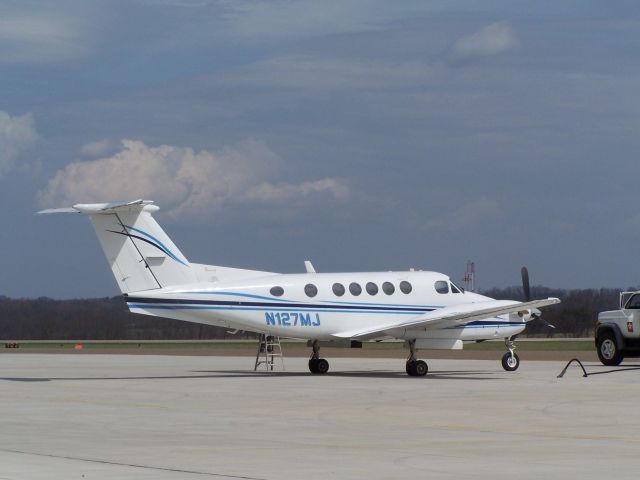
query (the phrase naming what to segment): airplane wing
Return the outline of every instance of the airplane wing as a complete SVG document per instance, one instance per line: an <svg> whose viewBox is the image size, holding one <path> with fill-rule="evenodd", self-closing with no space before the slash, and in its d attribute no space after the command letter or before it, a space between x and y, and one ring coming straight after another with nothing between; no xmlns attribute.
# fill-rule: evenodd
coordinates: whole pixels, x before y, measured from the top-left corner
<svg viewBox="0 0 640 480"><path fill-rule="evenodd" d="M398 322L361 329L342 332L332 335L339 338L360 339L365 340L371 338L377 338L388 334L384 333L390 330L416 328L430 329L451 327L465 324L477 320L505 314L513 313L535 309L561 302L557 297L525 302L520 302L500 300L493 300L459 305L438 309L419 316L407 321Z"/></svg>

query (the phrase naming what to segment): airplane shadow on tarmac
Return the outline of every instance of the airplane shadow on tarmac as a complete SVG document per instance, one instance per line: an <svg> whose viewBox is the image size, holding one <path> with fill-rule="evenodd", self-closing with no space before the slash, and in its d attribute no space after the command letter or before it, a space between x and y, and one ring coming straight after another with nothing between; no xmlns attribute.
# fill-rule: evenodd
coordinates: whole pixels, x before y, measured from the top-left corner
<svg viewBox="0 0 640 480"><path fill-rule="evenodd" d="M192 375L127 376L86 377L0 377L0 381L21 382L79 381L114 380L133 380L194 379L262 378L310 377L316 375L303 371L296 372L268 371L228 370L211 370L209 371L192 371ZM497 380L501 381L508 380L510 374L500 371L430 371L426 377L410 377L405 372L397 371L371 370L367 371L334 371L316 377L366 378L379 378L396 379L400 381L457 380ZM640 370L640 366L629 366L604 370L588 372L588 376L604 374L626 372ZM586 364L584 368L604 368L599 364Z"/></svg>
<svg viewBox="0 0 640 480"><path fill-rule="evenodd" d="M430 371L426 377L410 377L405 372L399 371L376 370L360 371L333 371L323 375L314 375L305 371L298 372L266 371L250 371L241 373L237 371L201 371L201 373L220 373L225 374L224 377L307 377L315 376L322 377L370 378L387 378L392 379L415 380L432 378L445 379L458 379L473 380L496 379L494 372L480 371Z"/></svg>
<svg viewBox="0 0 640 480"><path fill-rule="evenodd" d="M0 381L27 382L74 381L119 380L151 380L174 379L198 379L257 378L312 377L311 373L305 372L260 371L214 370L210 371L193 371L194 375L170 375L148 376L120 376L98 377L0 377ZM434 379L461 380L503 380L506 378L498 376L504 372L474 371L437 371L429 372L426 377L410 377L405 372L395 371L374 371L340 371L332 372L316 377L369 378L383 378L414 381Z"/></svg>

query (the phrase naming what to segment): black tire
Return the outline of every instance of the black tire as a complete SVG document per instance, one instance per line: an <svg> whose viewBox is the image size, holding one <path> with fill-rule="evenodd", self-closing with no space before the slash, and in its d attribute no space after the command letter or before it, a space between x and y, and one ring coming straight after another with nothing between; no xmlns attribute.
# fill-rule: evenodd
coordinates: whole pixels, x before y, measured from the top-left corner
<svg viewBox="0 0 640 480"><path fill-rule="evenodd" d="M323 359L318 359L316 365L316 370L314 373L322 374L326 374L329 370L329 363L327 360Z"/></svg>
<svg viewBox="0 0 640 480"><path fill-rule="evenodd" d="M516 371L520 365L520 361L519 357L515 352L512 357L511 352L507 352L501 359L502 366L505 371Z"/></svg>
<svg viewBox="0 0 640 480"><path fill-rule="evenodd" d="M413 368L414 375L417 376L421 377L426 376L426 375L428 371L428 366L426 362L422 360L417 360L414 365Z"/></svg>
<svg viewBox="0 0 640 480"><path fill-rule="evenodd" d="M414 376L413 371L414 370L412 370L415 363L415 361L407 361L406 364L406 373L410 376Z"/></svg>
<svg viewBox="0 0 640 480"><path fill-rule="evenodd" d="M604 366L617 366L623 361L624 357L616 342L615 335L609 331L605 331L598 337L597 352L599 359Z"/></svg>
<svg viewBox="0 0 640 480"><path fill-rule="evenodd" d="M317 365L318 359L310 359L308 363L308 366L311 373L318 373L317 369Z"/></svg>

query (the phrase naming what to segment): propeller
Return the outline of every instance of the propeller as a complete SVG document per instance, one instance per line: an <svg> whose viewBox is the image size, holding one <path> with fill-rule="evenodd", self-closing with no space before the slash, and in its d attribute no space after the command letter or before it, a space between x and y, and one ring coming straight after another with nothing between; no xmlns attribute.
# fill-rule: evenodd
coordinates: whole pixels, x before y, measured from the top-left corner
<svg viewBox="0 0 640 480"><path fill-rule="evenodd" d="M529 275L527 267L521 267L521 272L523 291L524 297L526 302L530 301L531 297ZM533 309L531 313L531 319L541 321L545 325L550 328L556 329L556 327L541 317L541 312L537 309Z"/></svg>

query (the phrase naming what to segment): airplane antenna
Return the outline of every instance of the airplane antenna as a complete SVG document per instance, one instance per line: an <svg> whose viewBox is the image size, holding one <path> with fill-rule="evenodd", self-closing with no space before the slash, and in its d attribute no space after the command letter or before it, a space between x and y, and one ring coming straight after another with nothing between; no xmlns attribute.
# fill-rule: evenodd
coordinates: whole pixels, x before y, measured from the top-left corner
<svg viewBox="0 0 640 480"><path fill-rule="evenodd" d="M466 267L466 271L464 275L463 280L465 287L468 291L474 292L476 291L475 274L475 262L468 260Z"/></svg>

